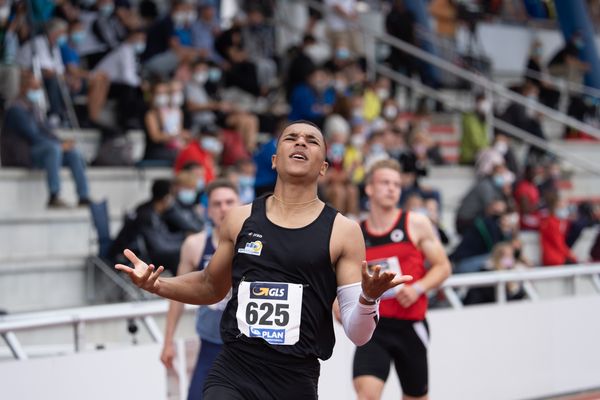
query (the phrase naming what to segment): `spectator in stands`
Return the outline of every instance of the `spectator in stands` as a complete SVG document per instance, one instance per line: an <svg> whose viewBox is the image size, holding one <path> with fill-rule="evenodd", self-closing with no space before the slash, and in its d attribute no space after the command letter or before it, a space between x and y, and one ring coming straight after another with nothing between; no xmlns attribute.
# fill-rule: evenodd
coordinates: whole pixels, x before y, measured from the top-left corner
<svg viewBox="0 0 600 400"><path fill-rule="evenodd" d="M259 82L257 66L253 63L244 47L241 26L235 25L223 32L216 38L215 47L221 57L226 61L225 76L226 86L238 88L254 96L258 96L267 92L266 87L260 85L265 82Z"/></svg>
<svg viewBox="0 0 600 400"><path fill-rule="evenodd" d="M394 0L391 10L386 17L385 24L386 31L389 35L393 36L402 41L412 45L416 45L416 38L415 27L416 23L414 14L406 7L404 0ZM412 76L416 72L418 72L418 61L411 55L393 46L388 57L388 62L393 69L402 73L408 76Z"/></svg>
<svg viewBox="0 0 600 400"><path fill-rule="evenodd" d="M188 0L178 0L173 3L170 13L154 25L148 29L148 45L145 51L142 55L142 60L146 72L151 75L157 75L165 79L174 71L179 63L193 61L198 57L206 57L206 53L197 49L193 46L193 39L192 25L197 19L197 13L195 9L195 3Z"/></svg>
<svg viewBox="0 0 600 400"><path fill-rule="evenodd" d="M171 214L168 219L172 221L179 221L175 223L171 222L178 229L193 232L200 232L204 227L204 221L200 204L201 191L199 191L198 180L193 171L183 170L176 174L173 184L174 201Z"/></svg>
<svg viewBox="0 0 600 400"><path fill-rule="evenodd" d="M276 54L275 43L275 29L274 25L266 20L263 9L259 4L248 7L247 14L247 19L245 24L241 30L242 42L245 50L248 55L248 59L256 65L258 82L261 88L261 94L266 95L271 88L273 88L277 78L277 65L275 61Z"/></svg>
<svg viewBox="0 0 600 400"><path fill-rule="evenodd" d="M192 41L193 47L199 51L199 55L201 59L218 63L222 61L221 57L216 53L214 45L215 39L220 33L219 19L214 5L211 1L202 1L199 6L199 19L192 23Z"/></svg>
<svg viewBox="0 0 600 400"><path fill-rule="evenodd" d="M577 207L575 214L570 222L566 237L567 247L572 248L581 235L584 229L594 226L599 222L597 209L596 211L593 205L587 201L582 201Z"/></svg>
<svg viewBox="0 0 600 400"><path fill-rule="evenodd" d="M272 156L276 153L277 139L277 134L283 130L282 127L288 121L282 117L276 124L271 134L271 139L261 145L252 157L256 167L255 182L255 197L258 197L267 193L272 193L277 179L277 174L273 167Z"/></svg>
<svg viewBox="0 0 600 400"><path fill-rule="evenodd" d="M158 8L156 4L153 0L142 0L138 5L138 9L141 21L140 20L141 27L146 29L155 24L159 16Z"/></svg>
<svg viewBox="0 0 600 400"><path fill-rule="evenodd" d="M95 20L92 24L92 33L98 42L104 45L105 50L104 53L107 54L118 47L125 39L127 35L127 29L120 19L115 9L115 0L97 0L95 7L97 11Z"/></svg>
<svg viewBox="0 0 600 400"><path fill-rule="evenodd" d="M253 152L256 144L258 132L258 118L254 115L239 109L235 104L225 101L217 100L209 96L205 87L206 83L209 81L211 68L205 61L199 60L193 64L192 79L185 85L186 109L191 114L192 126L196 128L205 125L209 125L218 124L233 129L241 134L245 145L249 152Z"/></svg>
<svg viewBox="0 0 600 400"><path fill-rule="evenodd" d="M502 156L507 167L509 171L516 175L520 174L520 168L511 143L511 137L499 131L495 133L494 138L492 144L492 148L496 151Z"/></svg>
<svg viewBox="0 0 600 400"><path fill-rule="evenodd" d="M326 11L325 21L328 29L327 33L329 38L329 43L335 48L339 43L344 42L348 45L352 53L360 56L364 56L364 46L362 36L359 29L355 25L358 21L359 16L357 10L357 0L324 0Z"/></svg>
<svg viewBox="0 0 600 400"><path fill-rule="evenodd" d="M548 69L551 74L562 77L576 84L581 84L585 73L590 69L590 64L580 59L580 55L585 45L585 41L580 31L576 31L565 44L551 59L548 65Z"/></svg>
<svg viewBox="0 0 600 400"><path fill-rule="evenodd" d="M489 257L494 245L500 242L513 239L515 231L518 227L517 222L512 216L513 214L506 211L506 203L500 200L495 200L490 206L485 216L477 217L469 228L463 233L461 241L451 254L450 257L454 264L454 272L459 273L480 272L484 267L486 261Z"/></svg>
<svg viewBox="0 0 600 400"><path fill-rule="evenodd" d="M293 89L290 101L290 107L289 120L307 120L312 122L319 126L322 126L325 118L330 112L335 101L335 91L330 82L328 74L322 68L317 68L310 75L307 82L299 84Z"/></svg>
<svg viewBox="0 0 600 400"><path fill-rule="evenodd" d="M432 223L437 232L439 238L443 245L448 245L450 240L445 230L442 225L439 214L439 203L435 199L431 198L432 199L425 199L424 202L425 209L427 213L426 214Z"/></svg>
<svg viewBox="0 0 600 400"><path fill-rule="evenodd" d="M535 39L532 44L526 68L525 80L529 80L538 88L539 94L539 99L542 104L557 109L560 97L560 93L552 83L551 78L548 74L542 58L542 52L543 50L541 41Z"/></svg>
<svg viewBox="0 0 600 400"><path fill-rule="evenodd" d="M458 10L454 0L432 0L429 5L429 14L435 19L436 25L436 32L439 38L446 42L442 44L445 46L454 46L455 37L458 24Z"/></svg>
<svg viewBox="0 0 600 400"><path fill-rule="evenodd" d="M237 177L237 186L240 197L240 202L243 204L249 204L255 199L255 183L256 167L252 159L240 159L234 167Z"/></svg>
<svg viewBox="0 0 600 400"><path fill-rule="evenodd" d="M48 207L55 208L66 208L66 203L59 197L61 184L60 171L61 166L66 166L71 170L79 199L79 205L84 206L90 203L87 177L85 171L85 160L75 147L74 141L70 140L62 141L57 137L49 126L46 118L40 110L40 104L43 99L43 91L40 83L30 71L22 71L20 82L20 96L8 108L5 115L2 131L1 156L3 166L34 167L46 170L49 194Z"/></svg>
<svg viewBox="0 0 600 400"><path fill-rule="evenodd" d="M144 32L140 30L136 30L129 33L125 42L105 56L94 69L94 72L102 72L109 76L110 82L109 97L117 99L117 121L120 127L125 128L131 127L135 128L139 128L141 119L145 109L141 88L141 77L139 73L139 66L138 59L140 55L144 51L146 44L146 36Z"/></svg>
<svg viewBox="0 0 600 400"><path fill-rule="evenodd" d="M146 147L144 157L145 160L159 161L164 161L166 165L171 166L174 162L178 152L185 146L190 138L188 131L183 129L183 116L181 108L173 104L172 97L171 83L167 82L158 82L153 85L151 105L144 118L144 126L146 134Z"/></svg>
<svg viewBox="0 0 600 400"><path fill-rule="evenodd" d="M350 134L350 127L346 121L341 117L338 121L328 118L327 130L324 130L327 146L327 160L329 167L323 181L324 191L327 198L334 208L335 208L341 213L357 217L359 212L359 195L357 186L352 181L352 177L353 169L358 166L349 164L346 159L346 155Z"/></svg>
<svg viewBox="0 0 600 400"><path fill-rule="evenodd" d="M177 155L174 167L176 172L180 171L187 163L195 163L202 166L204 170L204 185L209 183L216 178L216 162L219 158L223 149L223 145L218 136L218 128L212 124L193 131L191 139L187 144Z"/></svg>
<svg viewBox="0 0 600 400"><path fill-rule="evenodd" d="M481 93L477 95L475 100L476 104L474 110L467 112L462 115L462 132L459 151L459 163L465 165L474 165L478 155L478 153L489 146L489 142L487 130L486 115L492 111L492 105L491 100L486 98L485 94Z"/></svg>
<svg viewBox="0 0 600 400"><path fill-rule="evenodd" d="M345 41L339 41L333 48L331 58L324 63L323 66L326 70L332 73L342 72L346 67L354 62L355 56L351 52L348 46Z"/></svg>
<svg viewBox="0 0 600 400"><path fill-rule="evenodd" d="M152 196L150 200L139 205L136 209L134 214L135 224L135 232L131 232L131 237L135 238L139 235L142 239L148 252L149 257L152 263L156 265L162 265L167 268L171 267L170 272L175 275L179 259L179 251L187 233L191 233L183 229L174 225L182 220L178 218L174 221L170 221L166 218L173 206L174 201L171 181L163 179L159 179L153 182L152 189Z"/></svg>
<svg viewBox="0 0 600 400"><path fill-rule="evenodd" d="M566 244L566 235L569 223L569 209L566 201L556 192L555 192L547 197L547 202L549 214L541 218L539 231L540 233L540 241L542 264L546 266L573 264L577 263L577 259Z"/></svg>
<svg viewBox="0 0 600 400"><path fill-rule="evenodd" d="M506 122L531 134L541 139L546 140L542 127L539 113L533 109L533 105L537 104L539 92L537 87L532 81L525 81L520 90L520 94L527 98L527 102L532 105L525 106L512 102L499 117ZM545 157L545 151L532 147L527 158L531 162L539 162Z"/></svg>
<svg viewBox="0 0 600 400"><path fill-rule="evenodd" d="M514 256L513 248L510 242L500 242L495 245L492 251L490 259L485 264L484 271L504 271L521 268ZM468 305L486 303L492 303L497 301L496 286L480 287L470 288L462 304ZM506 295L508 301L524 299L525 293L521 284L516 282L508 282L506 285Z"/></svg>
<svg viewBox="0 0 600 400"><path fill-rule="evenodd" d="M290 99L293 89L298 85L307 81L308 77L316 67L315 64L310 55L311 49L317 45L315 38L311 35L305 35L302 40L302 42L298 47L291 50L288 59L290 59L285 81L286 98Z"/></svg>
<svg viewBox="0 0 600 400"><path fill-rule="evenodd" d="M68 39L67 32L68 25L62 20L56 18L49 21L46 26L45 33L34 37L25 43L19 50L17 57L18 62L22 69L31 69L33 66L33 57L36 57L41 68L43 81L46 91L48 97L49 105L50 122L55 126L59 125L61 120L65 125L68 120L65 103L63 99L60 86L65 72L65 68L61 56L59 45L66 43Z"/></svg>
<svg viewBox="0 0 600 400"><path fill-rule="evenodd" d="M69 24L69 41L60 46L61 53L63 62L66 68L66 80L71 91L74 95L82 93L87 93L87 105L88 117L91 123L99 126L101 113L104 107L110 86L110 82L107 74L101 71L91 72L82 68L77 48L83 41L86 33L83 29L83 25L79 21L75 21Z"/></svg>
<svg viewBox="0 0 600 400"><path fill-rule="evenodd" d="M540 220L539 210L540 194L535 182L540 175L540 167L532 164L528 164L525 169L522 179L517 184L515 188L514 195L516 205L519 212L520 228L524 230L536 230L539 228Z"/></svg>
<svg viewBox="0 0 600 400"><path fill-rule="evenodd" d="M402 191L400 201L402 206L410 194L416 193L426 199L433 198L440 204L440 193L436 190L425 187L420 183L420 179L428 174L428 168L431 163L436 164L443 163L438 147L434 145L432 140L427 131L421 129L414 132L409 139L409 148L402 152L398 158L402 168Z"/></svg>
<svg viewBox="0 0 600 400"><path fill-rule="evenodd" d="M456 230L459 234L463 234L473 223L477 217L482 217L485 215L498 214L500 210L495 208L500 202L504 203L507 199L506 193L514 181L510 180L508 172L504 164L497 164L493 169L491 174L480 179L474 184L462 200L456 215Z"/></svg>

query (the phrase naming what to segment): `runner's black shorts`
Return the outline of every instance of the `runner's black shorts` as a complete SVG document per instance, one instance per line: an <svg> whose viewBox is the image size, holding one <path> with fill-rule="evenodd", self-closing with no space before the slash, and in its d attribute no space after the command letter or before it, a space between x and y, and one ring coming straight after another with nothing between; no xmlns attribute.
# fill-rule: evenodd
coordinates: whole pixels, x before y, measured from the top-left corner
<svg viewBox="0 0 600 400"><path fill-rule="evenodd" d="M428 371L427 350L429 339L429 328L426 320L421 321L401 320L386 318L381 318L371 340L366 344L356 349L353 366L353 378L369 375L386 381L389 373L391 361L393 361L402 387L403 393L409 396L420 397L428 394Z"/></svg>
<svg viewBox="0 0 600 400"><path fill-rule="evenodd" d="M203 393L203 400L316 400L318 396L318 381L320 373L320 365L317 358L302 359L282 354L264 345L258 345L239 342L224 344L222 351L216 359L206 380Z"/></svg>

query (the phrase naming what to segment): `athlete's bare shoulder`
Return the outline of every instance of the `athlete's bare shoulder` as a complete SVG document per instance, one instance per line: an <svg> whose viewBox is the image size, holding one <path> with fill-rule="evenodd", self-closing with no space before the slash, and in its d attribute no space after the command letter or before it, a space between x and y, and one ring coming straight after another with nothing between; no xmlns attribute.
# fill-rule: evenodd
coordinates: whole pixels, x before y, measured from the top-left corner
<svg viewBox="0 0 600 400"><path fill-rule="evenodd" d="M339 213L338 213L334 221L331 237L330 250L333 259L338 260L339 256L351 249L356 249L364 251L365 245L363 236L359 224L355 221Z"/></svg>
<svg viewBox="0 0 600 400"><path fill-rule="evenodd" d="M249 204L235 207L228 211L228 212L223 223L222 237L230 240L235 241L242 227L244 222L251 214L252 204Z"/></svg>
<svg viewBox="0 0 600 400"><path fill-rule="evenodd" d="M433 232L433 226L429 218L425 215L415 212L410 212L408 220L410 234L413 240L417 244L422 240L429 237L434 235Z"/></svg>

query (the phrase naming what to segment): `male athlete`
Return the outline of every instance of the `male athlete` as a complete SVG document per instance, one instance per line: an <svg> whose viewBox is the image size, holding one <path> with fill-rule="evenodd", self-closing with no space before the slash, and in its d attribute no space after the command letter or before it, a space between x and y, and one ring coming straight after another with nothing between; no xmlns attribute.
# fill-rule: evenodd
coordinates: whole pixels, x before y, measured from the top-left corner
<svg viewBox="0 0 600 400"><path fill-rule="evenodd" d="M428 392L428 365L427 361L428 327L425 318L427 307L426 291L438 287L450 275L451 269L447 256L426 215L400 210L397 206L400 197L401 187L400 165L394 160L383 160L375 163L367 173L365 190L369 199L370 209L367 219L360 224L365 240L368 265L380 265L384 271L412 275L413 282L388 291L382 297L379 308L381 318L372 338L367 344L357 347L353 365L354 386L360 400L380 399L390 368L390 362L394 362L403 392L403 400L426 400ZM425 261L430 269L425 269Z"/></svg>
<svg viewBox="0 0 600 400"><path fill-rule="evenodd" d="M240 201L237 188L234 184L226 180L219 179L210 183L206 189L208 201L207 212L213 228L211 232L204 231L189 236L183 243L177 275L182 275L197 270L202 270L207 266L216 249L219 242L221 225L228 211L233 208L240 205ZM205 380L212 365L222 346L222 342L219 330L222 314L228 299L227 297L218 303L213 305L199 307L197 317L196 330L200 338L200 349L188 393L188 400L201 400ZM175 355L175 349L173 339L184 305L175 301L171 301L166 321L164 345L160 359L167 368L173 368L173 359Z"/></svg>
<svg viewBox="0 0 600 400"><path fill-rule="evenodd" d="M221 227L219 245L208 266L203 270L169 278L158 278L164 268L146 264L128 249L124 252L135 268L119 264L115 268L127 273L135 284L151 292L176 301L195 304L213 304L223 299L232 287L232 297L224 312L221 324L221 335L224 345L205 383L204 400L273 399L304 400L317 398L320 367L318 359L330 358L335 340L332 322L332 305L337 293L342 321L347 336L357 345L363 345L369 340L377 323L378 298L388 290L412 278L382 271L377 265L371 274L367 271L364 242L359 226L319 200L317 196L317 181L327 170L325 141L321 132L314 124L301 121L289 124L281 134L272 163L278 174L273 196L257 198L252 204L233 209L228 214Z"/></svg>

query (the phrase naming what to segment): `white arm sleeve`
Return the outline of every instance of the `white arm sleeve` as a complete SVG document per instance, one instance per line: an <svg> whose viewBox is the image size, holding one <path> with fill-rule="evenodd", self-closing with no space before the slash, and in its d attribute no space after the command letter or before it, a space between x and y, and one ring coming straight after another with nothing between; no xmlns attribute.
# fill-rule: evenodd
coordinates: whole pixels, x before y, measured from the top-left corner
<svg viewBox="0 0 600 400"><path fill-rule="evenodd" d="M361 346L367 343L370 339L376 327L379 316L379 303L371 305L364 305L359 302L359 297L362 290L360 281L359 283L341 286L337 288L337 293L343 327L348 338L357 346Z"/></svg>

